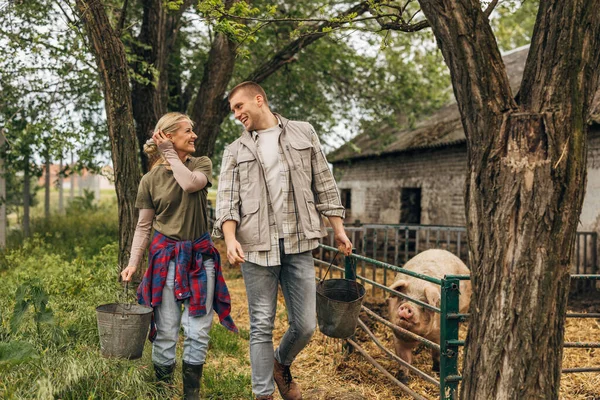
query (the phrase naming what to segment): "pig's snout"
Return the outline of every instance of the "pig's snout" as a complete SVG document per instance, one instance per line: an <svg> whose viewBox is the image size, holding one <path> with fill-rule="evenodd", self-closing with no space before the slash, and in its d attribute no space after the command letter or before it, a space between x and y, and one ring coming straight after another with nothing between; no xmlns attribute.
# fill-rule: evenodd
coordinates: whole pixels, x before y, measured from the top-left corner
<svg viewBox="0 0 600 400"><path fill-rule="evenodd" d="M413 317L413 309L405 304L404 304L400 306L398 310L398 314L399 318L408 321Z"/></svg>

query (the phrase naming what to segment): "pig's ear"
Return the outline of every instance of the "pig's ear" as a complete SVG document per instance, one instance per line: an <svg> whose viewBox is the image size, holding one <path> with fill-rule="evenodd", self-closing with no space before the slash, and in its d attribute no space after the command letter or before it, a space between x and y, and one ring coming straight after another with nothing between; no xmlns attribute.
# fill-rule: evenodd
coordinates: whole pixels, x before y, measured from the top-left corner
<svg viewBox="0 0 600 400"><path fill-rule="evenodd" d="M441 297L440 293L435 287L428 285L426 285L424 289L425 298L430 305L437 307L439 307L441 302Z"/></svg>
<svg viewBox="0 0 600 400"><path fill-rule="evenodd" d="M397 291L401 291L401 289L408 286L408 281L406 280L397 280L399 281L395 281L391 286L390 284L390 288L395 290Z"/></svg>

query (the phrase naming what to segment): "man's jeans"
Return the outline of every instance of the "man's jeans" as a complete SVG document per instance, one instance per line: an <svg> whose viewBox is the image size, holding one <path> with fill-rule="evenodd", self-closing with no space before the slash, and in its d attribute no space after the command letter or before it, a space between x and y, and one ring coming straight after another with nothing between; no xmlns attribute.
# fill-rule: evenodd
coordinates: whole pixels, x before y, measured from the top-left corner
<svg viewBox="0 0 600 400"><path fill-rule="evenodd" d="M214 295L215 279L214 260L206 259L203 263L207 273L207 282L206 315L199 317L190 317L188 312L189 300L185 300L183 304L184 309L182 314L181 303L176 301L174 293L175 261L171 260L165 285L162 296L162 303L154 311L157 335L153 345L152 359L154 364L161 365L171 365L175 362L176 354L176 346L181 323L185 334L183 353L183 362L195 365L204 364L208 347L210 329L212 324L213 314L212 304Z"/></svg>
<svg viewBox="0 0 600 400"><path fill-rule="evenodd" d="M316 327L316 289L314 264L311 252L286 255L280 242L281 266L267 267L248 262L242 264L242 271L248 299L250 322L250 356L252 371L252 388L256 396L269 395L274 392L273 373L274 357L283 365L290 365L298 354L309 342ZM281 286L287 308L289 328L283 337L276 351L273 350L273 332L277 303L278 283Z"/></svg>

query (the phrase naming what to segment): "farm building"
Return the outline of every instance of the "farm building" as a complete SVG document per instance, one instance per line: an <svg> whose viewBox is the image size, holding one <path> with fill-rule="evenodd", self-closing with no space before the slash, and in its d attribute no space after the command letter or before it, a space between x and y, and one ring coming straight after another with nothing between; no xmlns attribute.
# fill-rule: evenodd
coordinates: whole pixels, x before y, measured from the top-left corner
<svg viewBox="0 0 600 400"><path fill-rule="evenodd" d="M328 155L328 160L333 164L333 168L347 213L346 224L353 225L357 220L364 224L413 224L464 227L465 221L464 188L467 169L467 147L457 103L452 102L427 118L417 123L414 128L397 131L390 127L382 129L381 135L392 138L382 147L378 138L363 134ZM585 198L578 228L580 232L600 232L600 92L595 97L592 109L588 142L588 173ZM521 80L529 47L523 47L505 54L504 59L513 91L516 95ZM596 270L596 234L581 236L581 255L591 267L586 272L590 273Z"/></svg>

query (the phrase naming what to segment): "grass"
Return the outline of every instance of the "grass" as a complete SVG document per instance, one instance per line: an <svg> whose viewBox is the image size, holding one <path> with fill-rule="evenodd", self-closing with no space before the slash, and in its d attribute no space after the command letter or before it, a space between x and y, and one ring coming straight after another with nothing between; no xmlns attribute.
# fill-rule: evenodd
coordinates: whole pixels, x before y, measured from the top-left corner
<svg viewBox="0 0 600 400"><path fill-rule="evenodd" d="M3 294L0 301L0 399L160 399L181 397L181 378L180 373L181 343L178 347L178 364L173 387L155 385L151 359L151 345L146 343L142 358L138 360L125 360L103 357L100 351L96 322L95 306L122 300L123 288L118 282L117 251L117 235L118 225L116 208L108 203L89 210L72 210L65 216L55 216L46 221L32 220L33 237L24 240L20 237L11 237L9 248L0 257L0 278L3 282ZM233 335L217 323L212 326L210 347L203 382L203 399L251 399L250 369L247 354L247 334ZM134 294L130 293L130 301L134 301Z"/></svg>

